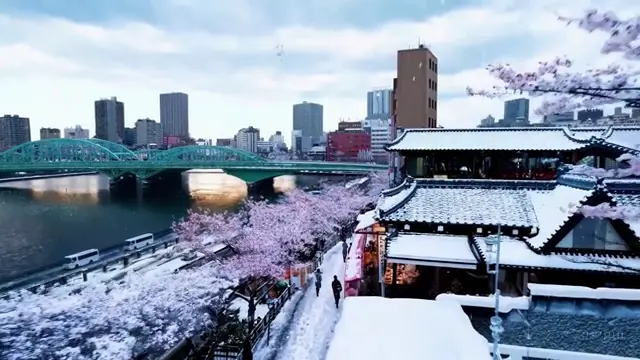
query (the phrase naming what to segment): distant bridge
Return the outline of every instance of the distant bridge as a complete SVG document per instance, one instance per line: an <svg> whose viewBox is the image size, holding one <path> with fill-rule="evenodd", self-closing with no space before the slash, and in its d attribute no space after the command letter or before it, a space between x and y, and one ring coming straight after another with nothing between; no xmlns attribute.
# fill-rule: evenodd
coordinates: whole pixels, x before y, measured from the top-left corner
<svg viewBox="0 0 640 360"><path fill-rule="evenodd" d="M167 150L133 152L121 144L98 139L46 139L22 144L0 153L0 172L60 171L65 170L76 172L85 171L97 171L106 175L113 180L130 173L141 179L148 179L166 170L219 169L248 183L252 183L283 175L308 174L360 174L388 169L386 165L355 163L290 161L270 161L249 152L228 147L195 145L174 148Z"/></svg>

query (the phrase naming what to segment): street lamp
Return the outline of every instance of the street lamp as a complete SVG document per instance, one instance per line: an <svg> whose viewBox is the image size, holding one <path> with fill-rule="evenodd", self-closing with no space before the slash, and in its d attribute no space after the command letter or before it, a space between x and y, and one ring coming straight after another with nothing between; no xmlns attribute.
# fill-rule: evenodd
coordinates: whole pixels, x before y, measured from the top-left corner
<svg viewBox="0 0 640 360"><path fill-rule="evenodd" d="M500 340L500 336L504 329L502 325L502 320L499 313L500 298L499 281L500 250L501 244L501 228L499 223L497 233L498 234L485 237L487 260L486 265L488 274L493 274L494 278L495 313L490 320L490 326L493 342L493 360L501 360L498 346ZM494 266L492 271L491 267L492 263Z"/></svg>

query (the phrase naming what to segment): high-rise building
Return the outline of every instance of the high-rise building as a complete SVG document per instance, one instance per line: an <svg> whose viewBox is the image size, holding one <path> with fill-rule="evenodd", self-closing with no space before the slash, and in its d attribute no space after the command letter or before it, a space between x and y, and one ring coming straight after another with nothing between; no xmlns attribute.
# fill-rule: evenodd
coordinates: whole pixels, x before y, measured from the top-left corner
<svg viewBox="0 0 640 360"><path fill-rule="evenodd" d="M362 121L362 128L366 133L370 134L370 152L376 162L383 163L388 161L389 156L384 147L390 140L390 123L388 120L380 119L371 119Z"/></svg>
<svg viewBox="0 0 640 360"><path fill-rule="evenodd" d="M438 59L424 44L415 49L399 50L397 56L397 77L394 82L393 99L393 106L394 128L437 128L437 105Z"/></svg>
<svg viewBox="0 0 640 360"><path fill-rule="evenodd" d="M120 143L124 138L124 104L115 97L111 97L110 99L102 99L95 101L95 126L96 138Z"/></svg>
<svg viewBox="0 0 640 360"><path fill-rule="evenodd" d="M84 129L79 125L74 126L76 127L68 127L64 129L64 138L69 139L88 139L90 136L89 131L88 129Z"/></svg>
<svg viewBox="0 0 640 360"><path fill-rule="evenodd" d="M260 138L260 130L251 126L250 127L241 129L238 132L235 138L236 148L254 153L257 153L257 145Z"/></svg>
<svg viewBox="0 0 640 360"><path fill-rule="evenodd" d="M25 117L21 117L18 115L5 115L0 118L0 151L2 151L21 144L31 141L30 123L30 119Z"/></svg>
<svg viewBox="0 0 640 360"><path fill-rule="evenodd" d="M154 120L148 119L141 119L137 120L135 124L136 134L136 145L140 146L153 144L158 145L163 144L163 134L162 125Z"/></svg>
<svg viewBox="0 0 640 360"><path fill-rule="evenodd" d="M124 133L123 145L130 146L130 147L135 145L137 141L137 131L135 127L131 128L130 127L126 127Z"/></svg>
<svg viewBox="0 0 640 360"><path fill-rule="evenodd" d="M177 136L185 139L189 137L189 126L188 95L184 93L175 92L173 93L160 94L160 122L162 125L164 135L173 136Z"/></svg>
<svg viewBox="0 0 640 360"><path fill-rule="evenodd" d="M529 125L529 106L530 102L529 99L524 98L516 99L505 101L504 106L504 113L503 120L508 126L525 125Z"/></svg>
<svg viewBox="0 0 640 360"><path fill-rule="evenodd" d="M293 105L293 130L301 130L301 137L309 137L312 144L319 143L323 133L323 106L319 104L308 102L305 102ZM309 150L308 149L303 151L305 152Z"/></svg>
<svg viewBox="0 0 640 360"><path fill-rule="evenodd" d="M391 113L392 89L379 89L377 90L369 91L367 94L367 115L366 119L383 119L385 120L391 118Z"/></svg>
<svg viewBox="0 0 640 360"><path fill-rule="evenodd" d="M496 122L494 117L490 115L489 115L485 118L480 120L480 125L477 127L490 127L495 126L495 124Z"/></svg>
<svg viewBox="0 0 640 360"><path fill-rule="evenodd" d="M285 150L286 148L286 144L284 136L283 136L281 131L276 131L275 134L271 135L268 140L268 141L272 143L274 148L278 150Z"/></svg>
<svg viewBox="0 0 640 360"><path fill-rule="evenodd" d="M40 138L41 140L48 139L58 139L62 136L61 135L60 129L54 128L41 128L40 131Z"/></svg>
<svg viewBox="0 0 640 360"><path fill-rule="evenodd" d="M604 117L604 113L602 109L585 109L583 110L579 110L577 113L577 120L583 122L589 120L596 120L600 119Z"/></svg>

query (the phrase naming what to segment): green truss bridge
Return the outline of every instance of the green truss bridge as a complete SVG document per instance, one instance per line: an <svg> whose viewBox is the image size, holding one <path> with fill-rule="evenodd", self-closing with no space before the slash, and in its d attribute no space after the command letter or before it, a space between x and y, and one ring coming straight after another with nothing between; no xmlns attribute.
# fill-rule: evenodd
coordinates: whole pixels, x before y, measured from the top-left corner
<svg viewBox="0 0 640 360"><path fill-rule="evenodd" d="M228 147L210 146L188 146L159 151L150 151L134 152L120 144L98 139L47 139L22 144L0 153L0 172L71 171L97 171L106 175L114 181L126 174L133 174L139 179L148 179L164 171L184 171L194 169L221 169L226 173L241 179L250 184L278 176L300 174L359 174L387 169L386 165L355 163L290 161L270 161L249 152Z"/></svg>

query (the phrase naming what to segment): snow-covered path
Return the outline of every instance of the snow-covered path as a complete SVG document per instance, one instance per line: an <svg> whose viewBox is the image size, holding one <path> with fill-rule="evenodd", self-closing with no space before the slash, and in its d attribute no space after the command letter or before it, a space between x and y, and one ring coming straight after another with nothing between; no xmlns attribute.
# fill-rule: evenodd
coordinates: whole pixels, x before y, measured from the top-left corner
<svg viewBox="0 0 640 360"><path fill-rule="evenodd" d="M333 330L339 315L339 309L335 308L331 285L335 274L342 283L344 276L344 264L342 256L342 243L339 243L326 253L322 267L323 274L322 285L319 297L315 293L315 285L311 284L304 295L302 302L298 308L292 322L289 334L284 338L285 343L280 345L276 360L322 360L326 352L333 335Z"/></svg>

